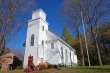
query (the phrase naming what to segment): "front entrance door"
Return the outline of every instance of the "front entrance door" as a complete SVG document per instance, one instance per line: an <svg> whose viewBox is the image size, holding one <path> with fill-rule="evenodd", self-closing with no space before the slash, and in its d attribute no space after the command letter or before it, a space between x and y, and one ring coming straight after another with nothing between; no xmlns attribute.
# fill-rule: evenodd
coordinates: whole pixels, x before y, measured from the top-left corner
<svg viewBox="0 0 110 73"><path fill-rule="evenodd" d="M33 56L30 55L28 58L28 67L31 67L33 64Z"/></svg>

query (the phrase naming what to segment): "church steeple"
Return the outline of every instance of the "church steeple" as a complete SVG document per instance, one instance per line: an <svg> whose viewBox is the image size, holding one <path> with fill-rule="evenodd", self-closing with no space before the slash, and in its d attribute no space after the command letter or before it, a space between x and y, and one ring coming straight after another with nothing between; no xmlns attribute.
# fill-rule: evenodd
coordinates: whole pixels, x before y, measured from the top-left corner
<svg viewBox="0 0 110 73"><path fill-rule="evenodd" d="M45 22L46 20L46 14L42 9L38 9L38 10L33 11L32 16L32 21L33 19L42 18Z"/></svg>

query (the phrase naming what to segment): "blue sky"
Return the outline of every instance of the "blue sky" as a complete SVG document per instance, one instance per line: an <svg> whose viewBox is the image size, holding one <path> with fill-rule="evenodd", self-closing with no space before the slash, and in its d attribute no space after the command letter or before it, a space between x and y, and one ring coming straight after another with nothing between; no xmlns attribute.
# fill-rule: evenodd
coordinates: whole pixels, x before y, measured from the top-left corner
<svg viewBox="0 0 110 73"><path fill-rule="evenodd" d="M61 35L65 24L61 18L60 8L63 2L63 0L36 0L36 5L37 5L36 9L40 8L44 10L46 12L47 16L47 22L49 23L49 27L58 35L60 36ZM25 42L26 38L27 31L27 27L28 23L27 23L30 18L31 20L32 13L28 14L28 16L23 16L26 18L24 20L25 22L22 27L21 29L13 38L8 44L7 47L8 47L14 50L19 50L24 51L23 43ZM22 17L21 18L22 20Z"/></svg>

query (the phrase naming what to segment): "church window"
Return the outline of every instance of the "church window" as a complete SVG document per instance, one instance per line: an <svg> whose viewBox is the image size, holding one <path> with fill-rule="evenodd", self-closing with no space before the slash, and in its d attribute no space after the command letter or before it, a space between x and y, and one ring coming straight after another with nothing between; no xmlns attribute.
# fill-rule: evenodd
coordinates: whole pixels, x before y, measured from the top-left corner
<svg viewBox="0 0 110 73"><path fill-rule="evenodd" d="M42 26L42 30L44 31L44 26Z"/></svg>
<svg viewBox="0 0 110 73"><path fill-rule="evenodd" d="M66 57L66 62L68 59L67 50L65 51Z"/></svg>
<svg viewBox="0 0 110 73"><path fill-rule="evenodd" d="M53 50L54 46L54 43L51 43L51 47Z"/></svg>
<svg viewBox="0 0 110 73"><path fill-rule="evenodd" d="M71 51L70 53L70 61L71 59Z"/></svg>
<svg viewBox="0 0 110 73"><path fill-rule="evenodd" d="M70 53L70 59L71 57L71 51Z"/></svg>
<svg viewBox="0 0 110 73"><path fill-rule="evenodd" d="M74 55L73 53L73 61L74 59L75 53Z"/></svg>
<svg viewBox="0 0 110 73"><path fill-rule="evenodd" d="M61 57L63 60L63 47L61 47Z"/></svg>
<svg viewBox="0 0 110 73"><path fill-rule="evenodd" d="M34 46L34 34L32 34L31 39L31 41L30 46Z"/></svg>
<svg viewBox="0 0 110 73"><path fill-rule="evenodd" d="M42 45L44 45L44 41L42 39Z"/></svg>
<svg viewBox="0 0 110 73"><path fill-rule="evenodd" d="M72 64L71 52L70 53L70 63Z"/></svg>

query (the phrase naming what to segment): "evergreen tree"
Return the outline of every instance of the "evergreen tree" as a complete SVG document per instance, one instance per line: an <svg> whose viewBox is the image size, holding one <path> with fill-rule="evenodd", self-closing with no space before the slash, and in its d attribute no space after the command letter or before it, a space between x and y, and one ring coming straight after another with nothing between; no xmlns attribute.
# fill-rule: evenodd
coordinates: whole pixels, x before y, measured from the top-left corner
<svg viewBox="0 0 110 73"><path fill-rule="evenodd" d="M62 34L62 39L71 46L72 46L73 40L73 38L69 30L68 26L65 26Z"/></svg>

